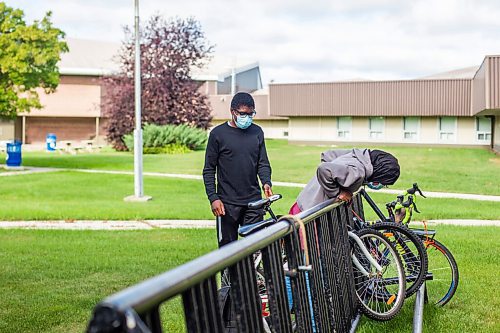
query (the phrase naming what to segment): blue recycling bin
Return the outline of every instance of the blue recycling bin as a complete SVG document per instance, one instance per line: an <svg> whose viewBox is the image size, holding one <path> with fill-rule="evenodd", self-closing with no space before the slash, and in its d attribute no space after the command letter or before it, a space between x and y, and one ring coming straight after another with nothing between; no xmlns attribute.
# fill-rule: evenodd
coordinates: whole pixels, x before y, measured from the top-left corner
<svg viewBox="0 0 500 333"><path fill-rule="evenodd" d="M7 143L6 146L7 153L6 158L6 165L9 167L17 167L21 166L22 158L21 151L21 147L22 143L21 142L16 140L12 143Z"/></svg>
<svg viewBox="0 0 500 333"><path fill-rule="evenodd" d="M48 133L46 137L46 150L49 151L55 151L56 149L56 135L52 133Z"/></svg>

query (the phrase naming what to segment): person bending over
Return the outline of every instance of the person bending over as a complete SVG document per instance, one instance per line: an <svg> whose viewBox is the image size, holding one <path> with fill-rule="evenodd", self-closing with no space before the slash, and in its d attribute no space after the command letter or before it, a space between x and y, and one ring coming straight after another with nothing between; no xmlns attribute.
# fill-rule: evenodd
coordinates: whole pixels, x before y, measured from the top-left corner
<svg viewBox="0 0 500 333"><path fill-rule="evenodd" d="M332 198L336 198L342 201L350 201L352 197L352 193L358 190L364 182L369 182L378 186L393 185L399 177L400 173L400 167L396 158L389 153L380 150L360 149L341 149L339 150L330 150L321 154L321 164L318 166L316 174L308 183L300 193L295 204L291 208L290 213L295 214L308 209L320 203Z"/></svg>

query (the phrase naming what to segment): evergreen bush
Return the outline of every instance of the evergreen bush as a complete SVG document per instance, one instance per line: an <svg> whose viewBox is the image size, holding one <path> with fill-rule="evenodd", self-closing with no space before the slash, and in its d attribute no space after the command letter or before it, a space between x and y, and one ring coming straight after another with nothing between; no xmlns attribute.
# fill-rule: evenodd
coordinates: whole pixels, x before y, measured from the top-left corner
<svg viewBox="0 0 500 333"><path fill-rule="evenodd" d="M204 149L208 138L206 131L198 128L194 128L187 125L167 125L161 126L153 124L146 124L143 129L143 145L144 153L150 153L154 154L163 153L182 153L194 150ZM134 143L133 133L123 136L123 141L128 149L128 150L133 151Z"/></svg>

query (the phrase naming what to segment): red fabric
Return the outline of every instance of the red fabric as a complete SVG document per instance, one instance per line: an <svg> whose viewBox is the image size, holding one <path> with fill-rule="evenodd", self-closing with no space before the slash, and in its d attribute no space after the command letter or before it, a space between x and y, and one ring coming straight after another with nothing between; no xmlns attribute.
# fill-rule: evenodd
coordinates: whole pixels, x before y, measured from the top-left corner
<svg viewBox="0 0 500 333"><path fill-rule="evenodd" d="M289 214L294 215L295 215L301 212L300 207L299 209L298 205L296 201L292 206L289 211ZM319 251L319 242L318 238L317 229L316 225L314 225L314 230L316 241L317 250ZM299 234L300 241L301 245L301 249L304 249L304 245L305 239L303 236L302 231L300 231Z"/></svg>
<svg viewBox="0 0 500 333"><path fill-rule="evenodd" d="M301 211L297 203L298 202L295 202L290 209L289 214L294 215L295 215L301 212Z"/></svg>
<svg viewBox="0 0 500 333"><path fill-rule="evenodd" d="M294 215L295 215L301 212L301 211L296 201L292 206L289 211L289 214ZM305 239L303 236L302 230L300 230L299 233L299 237L300 241L301 249L304 249L304 245Z"/></svg>

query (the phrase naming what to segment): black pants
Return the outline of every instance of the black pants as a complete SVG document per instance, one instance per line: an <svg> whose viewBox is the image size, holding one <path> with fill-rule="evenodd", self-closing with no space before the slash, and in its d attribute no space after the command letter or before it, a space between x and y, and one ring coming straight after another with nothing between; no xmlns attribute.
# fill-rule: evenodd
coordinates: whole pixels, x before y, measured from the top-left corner
<svg viewBox="0 0 500 333"><path fill-rule="evenodd" d="M237 206L224 203L225 215L216 217L216 225L219 248L238 239L238 230L239 226L255 223L263 220L264 213L262 209L254 210L256 209L250 209L245 206Z"/></svg>

